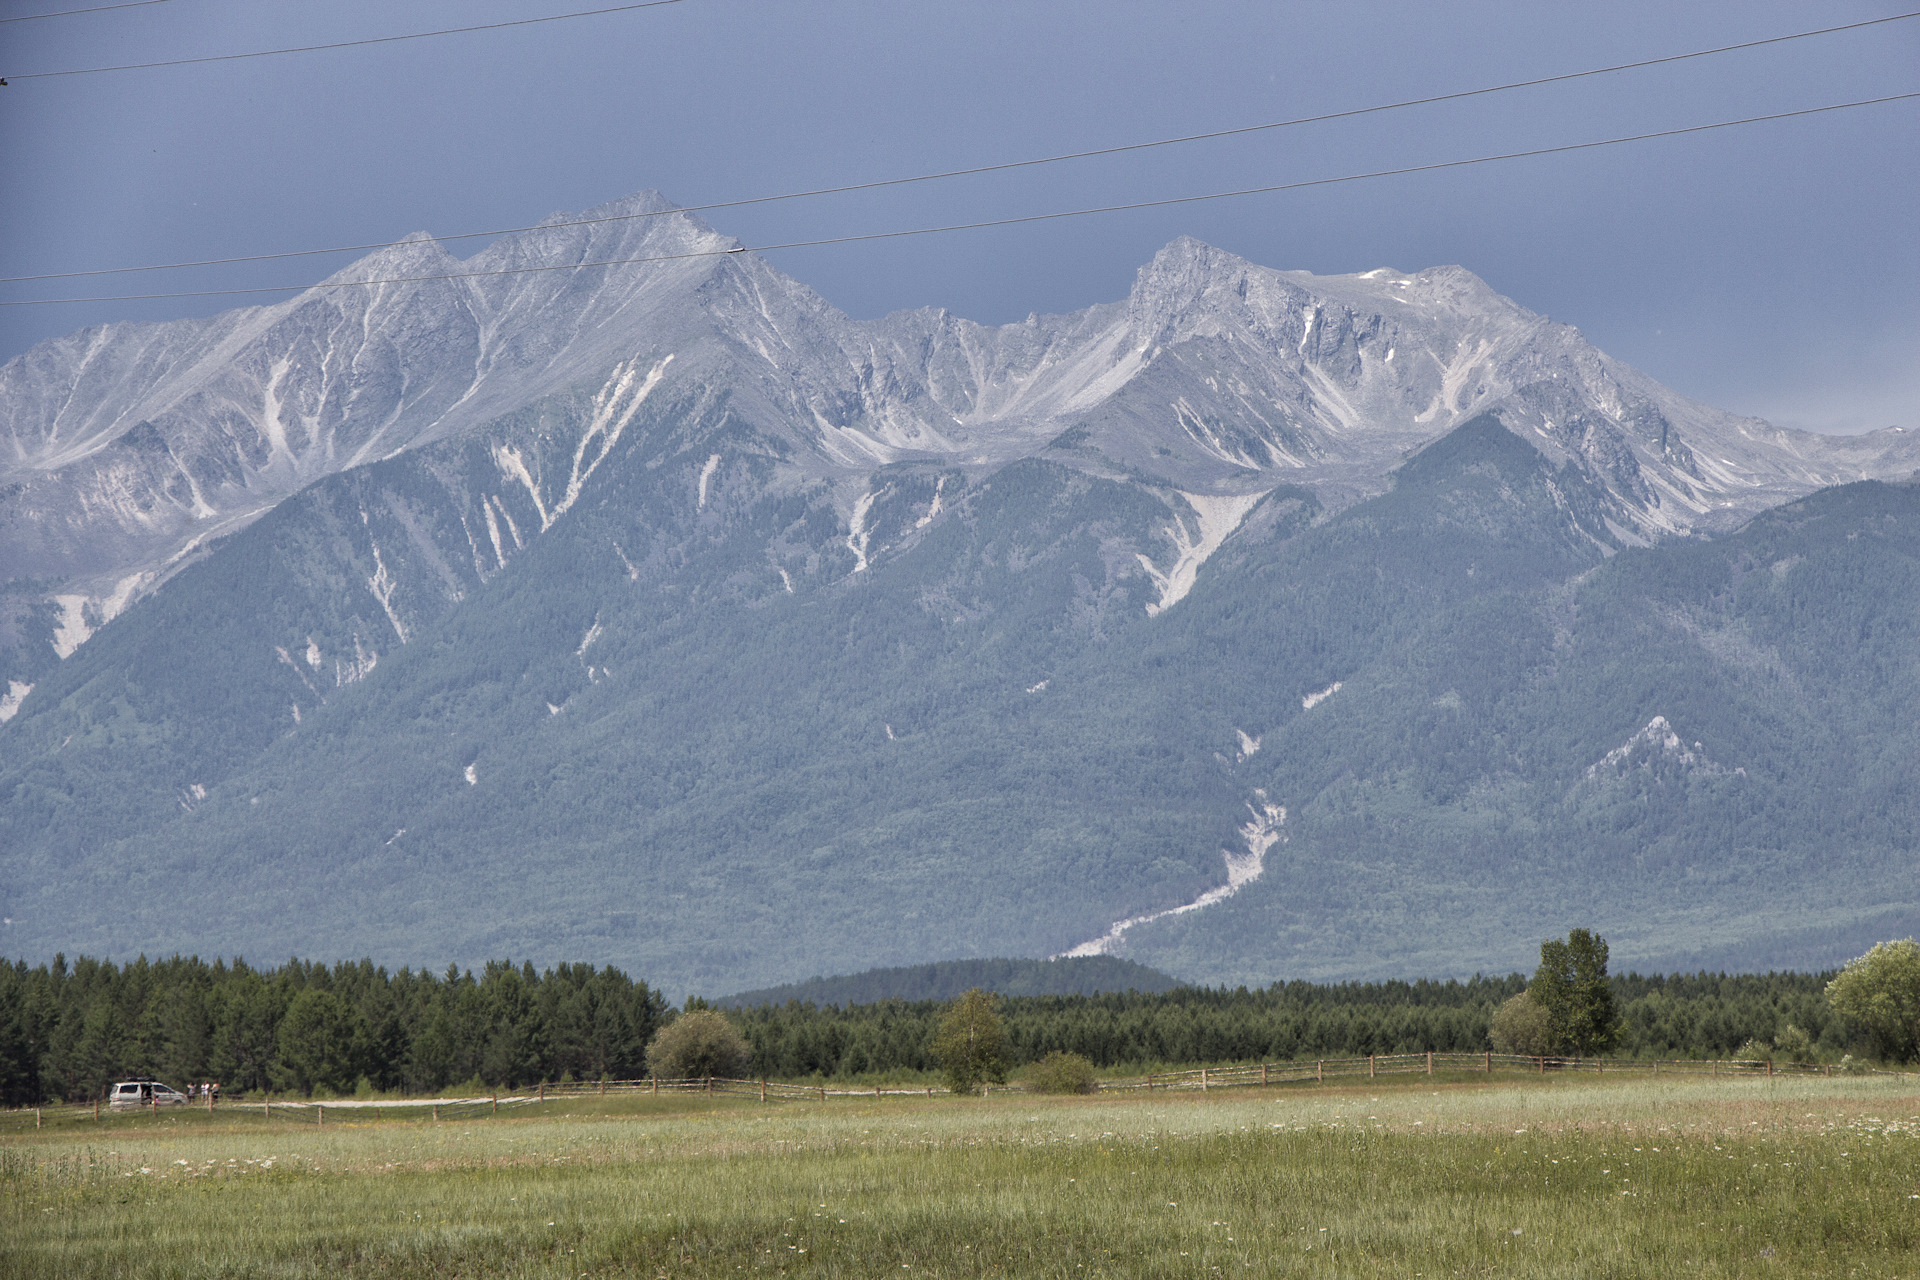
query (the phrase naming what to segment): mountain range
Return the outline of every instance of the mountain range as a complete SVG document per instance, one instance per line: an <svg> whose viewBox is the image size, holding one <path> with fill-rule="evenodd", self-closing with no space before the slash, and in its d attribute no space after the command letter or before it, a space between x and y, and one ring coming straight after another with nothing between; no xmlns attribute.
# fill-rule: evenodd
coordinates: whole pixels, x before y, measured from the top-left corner
<svg viewBox="0 0 1920 1280"><path fill-rule="evenodd" d="M617 962L672 992L742 990L816 973L995 955L1116 954L1197 982L1462 973L1520 965L1544 933L1590 923L1635 964L1827 965L1916 918L1916 443L1901 430L1827 438L1724 413L1676 394L1455 267L1331 276L1272 270L1185 238L1156 254L1124 301L993 328L929 309L858 322L685 212L648 193L505 239L461 262L423 234L377 252L289 302L162 324L108 325L40 345L0 371L0 936L14 953L372 954L392 964L523 956Z"/></svg>

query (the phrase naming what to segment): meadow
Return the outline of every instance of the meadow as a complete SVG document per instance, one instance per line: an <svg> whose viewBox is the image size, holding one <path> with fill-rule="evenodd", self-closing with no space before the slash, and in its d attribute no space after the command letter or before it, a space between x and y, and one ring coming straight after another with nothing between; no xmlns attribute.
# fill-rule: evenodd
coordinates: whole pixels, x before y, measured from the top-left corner
<svg viewBox="0 0 1920 1280"><path fill-rule="evenodd" d="M226 1277L393 1276L653 1277L666 1276L1130 1277L1251 1275L1369 1277L1920 1276L1920 1094L1912 1077L1655 1079L1418 1077L1182 1094L853 1099L777 1104L705 1096L574 1099L443 1119L329 1112L324 1126L249 1109L62 1120L0 1136L0 1276Z"/></svg>

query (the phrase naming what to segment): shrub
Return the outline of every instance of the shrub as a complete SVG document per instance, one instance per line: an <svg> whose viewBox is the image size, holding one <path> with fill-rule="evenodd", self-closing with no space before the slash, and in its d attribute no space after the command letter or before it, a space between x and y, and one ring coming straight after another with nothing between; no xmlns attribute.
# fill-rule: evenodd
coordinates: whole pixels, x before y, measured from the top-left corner
<svg viewBox="0 0 1920 1280"><path fill-rule="evenodd" d="M1814 1062L1818 1060L1818 1053L1812 1038L1808 1033L1789 1022L1774 1039L1774 1047L1780 1059L1793 1062Z"/></svg>
<svg viewBox="0 0 1920 1280"><path fill-rule="evenodd" d="M1026 1082L1034 1091L1049 1094L1088 1094L1096 1091L1096 1083L1093 1064L1086 1058L1076 1053L1054 1051L1049 1053L1026 1073Z"/></svg>
<svg viewBox="0 0 1920 1280"><path fill-rule="evenodd" d="M1530 991L1524 991L1503 1003L1495 1012L1489 1030L1489 1039L1495 1052L1533 1056L1544 1056L1552 1051L1552 1031L1547 1011L1533 999Z"/></svg>
<svg viewBox="0 0 1920 1280"><path fill-rule="evenodd" d="M650 1074L659 1079L683 1079L708 1077L739 1078L746 1076L751 1066L751 1049L724 1015L711 1009L699 1009L683 1014L660 1030L648 1045L645 1054Z"/></svg>

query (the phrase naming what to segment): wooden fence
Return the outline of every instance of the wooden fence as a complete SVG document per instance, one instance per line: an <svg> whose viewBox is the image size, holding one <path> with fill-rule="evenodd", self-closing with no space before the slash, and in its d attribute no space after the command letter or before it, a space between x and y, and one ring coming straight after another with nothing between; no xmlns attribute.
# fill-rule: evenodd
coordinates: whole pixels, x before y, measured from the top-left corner
<svg viewBox="0 0 1920 1280"><path fill-rule="evenodd" d="M113 1115L167 1115L190 1109L321 1127L387 1113L412 1119L469 1120L537 1106L548 1101L592 1097L698 1093L774 1102L928 1097L949 1092L940 1086L875 1086L864 1088L715 1077L647 1079L542 1084L519 1093L481 1097L363 1100L262 1099L218 1102L196 1099L190 1108L154 1107L115 1112L101 1103L66 1104L0 1111L0 1131L39 1127L50 1121L91 1120ZM1522 1073L1539 1076L1572 1074L1756 1078L1834 1076L1843 1073L1833 1065L1759 1060L1644 1060L1431 1052L1208 1067L1097 1081L1098 1092L1202 1091L1411 1075L1460 1077ZM1920 1074L1850 1065L1848 1073L1920 1080ZM1026 1093L1024 1085L992 1085L988 1093Z"/></svg>

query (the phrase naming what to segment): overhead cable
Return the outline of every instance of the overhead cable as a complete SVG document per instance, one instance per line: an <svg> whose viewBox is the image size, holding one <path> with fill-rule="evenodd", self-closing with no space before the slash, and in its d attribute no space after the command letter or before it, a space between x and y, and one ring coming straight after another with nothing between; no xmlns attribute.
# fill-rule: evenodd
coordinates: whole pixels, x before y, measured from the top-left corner
<svg viewBox="0 0 1920 1280"><path fill-rule="evenodd" d="M671 210L612 215L435 236L436 241L447 242L657 217L670 212L698 213L822 196L853 193L1045 165L1276 130L1458 100L1700 58L1920 17L1920 10L1904 14L1591 69L1316 115L1114 146L896 178L681 207ZM391 242L381 241L324 248L125 267L0 277L1 284L226 265L375 250Z"/></svg>
<svg viewBox="0 0 1920 1280"><path fill-rule="evenodd" d="M21 15L0 18L0 24L28 21L149 6L168 2L168 0L125 0L125 2L37 14Z"/></svg>
<svg viewBox="0 0 1920 1280"><path fill-rule="evenodd" d="M320 284L3 301L0 306L23 306L284 293L507 276L718 257L734 254L849 244L993 228L1306 189L1379 178L1417 174L1694 134L1746 125L1817 115L1868 106L1920 99L1920 91L1578 143L1226 191L953 224L759 245L574 263L328 282Z"/></svg>
<svg viewBox="0 0 1920 1280"><path fill-rule="evenodd" d="M353 48L454 35L522 27L588 17L593 17L684 3L688 0L646 0L639 2L591 10L398 35L275 49L128 64L9 75L4 79L21 81L217 63L301 53Z"/></svg>

